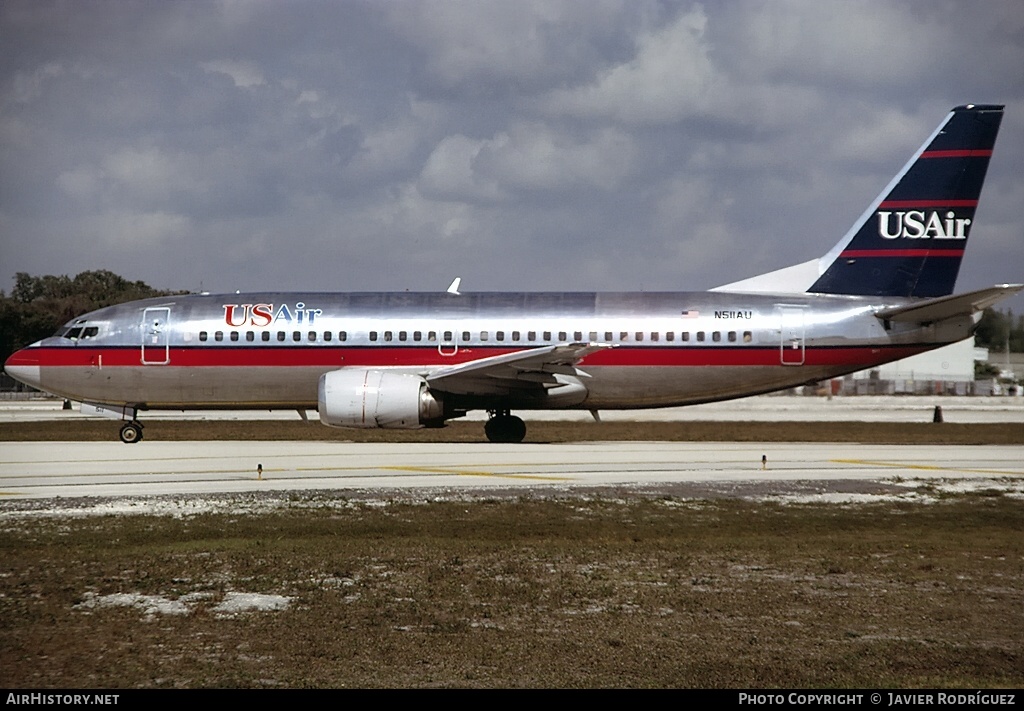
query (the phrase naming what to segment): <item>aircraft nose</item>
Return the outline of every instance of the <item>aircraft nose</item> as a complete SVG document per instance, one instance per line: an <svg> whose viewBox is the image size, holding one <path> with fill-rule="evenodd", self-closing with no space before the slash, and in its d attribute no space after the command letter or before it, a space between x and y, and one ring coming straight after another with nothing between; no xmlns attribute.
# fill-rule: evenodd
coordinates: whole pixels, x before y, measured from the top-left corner
<svg viewBox="0 0 1024 711"><path fill-rule="evenodd" d="M4 371L13 378L18 381L36 388L41 388L41 369L38 354L30 347L16 352L9 357L4 366Z"/></svg>

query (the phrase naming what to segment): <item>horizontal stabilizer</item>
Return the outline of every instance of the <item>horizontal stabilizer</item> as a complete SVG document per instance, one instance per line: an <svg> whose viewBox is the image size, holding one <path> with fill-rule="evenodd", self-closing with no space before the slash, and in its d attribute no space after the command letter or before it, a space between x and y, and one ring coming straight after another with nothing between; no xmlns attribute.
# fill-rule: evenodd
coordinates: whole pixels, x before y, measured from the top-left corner
<svg viewBox="0 0 1024 711"><path fill-rule="evenodd" d="M922 323L933 322L953 317L974 314L1004 299L1024 290L1024 284L1003 284L972 292L929 299L902 306L886 308L876 312L876 316L889 321Z"/></svg>

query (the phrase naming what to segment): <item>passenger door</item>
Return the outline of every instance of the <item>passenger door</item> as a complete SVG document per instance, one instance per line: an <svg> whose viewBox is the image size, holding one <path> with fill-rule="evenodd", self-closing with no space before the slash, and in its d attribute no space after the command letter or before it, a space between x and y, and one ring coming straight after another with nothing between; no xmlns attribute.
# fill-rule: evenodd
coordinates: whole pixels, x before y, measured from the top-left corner
<svg viewBox="0 0 1024 711"><path fill-rule="evenodd" d="M141 359L143 364L150 365L163 365L169 363L169 333L170 307L153 307L144 309L141 327Z"/></svg>
<svg viewBox="0 0 1024 711"><path fill-rule="evenodd" d="M793 366L798 366L803 364L805 360L805 310L803 306L777 305L778 318L781 325L780 332L780 361L782 365Z"/></svg>

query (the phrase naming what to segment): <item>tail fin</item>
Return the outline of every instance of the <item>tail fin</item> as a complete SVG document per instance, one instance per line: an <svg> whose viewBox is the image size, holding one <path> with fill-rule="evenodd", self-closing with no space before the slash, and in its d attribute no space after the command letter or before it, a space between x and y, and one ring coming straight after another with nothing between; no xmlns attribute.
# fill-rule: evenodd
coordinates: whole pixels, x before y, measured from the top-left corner
<svg viewBox="0 0 1024 711"><path fill-rule="evenodd" d="M840 243L819 261L820 276L807 291L816 293L916 297L931 297L952 294L1003 113L1003 105L967 105L954 108L928 140L865 212Z"/></svg>
<svg viewBox="0 0 1024 711"><path fill-rule="evenodd" d="M929 138L836 245L821 258L718 287L711 291L778 293L810 293L908 297L932 297L952 294L1003 113L1002 105L967 105L954 108Z"/></svg>

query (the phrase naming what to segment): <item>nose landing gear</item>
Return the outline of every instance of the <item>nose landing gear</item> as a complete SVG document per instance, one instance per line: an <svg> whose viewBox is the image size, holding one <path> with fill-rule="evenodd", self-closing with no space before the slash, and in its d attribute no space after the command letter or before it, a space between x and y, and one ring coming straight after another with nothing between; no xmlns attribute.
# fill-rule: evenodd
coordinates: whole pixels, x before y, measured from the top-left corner
<svg viewBox="0 0 1024 711"><path fill-rule="evenodd" d="M489 411L490 418L484 426L485 434L490 442L497 443L518 443L524 440L526 432L526 426L523 420L516 416L510 414L509 409Z"/></svg>

